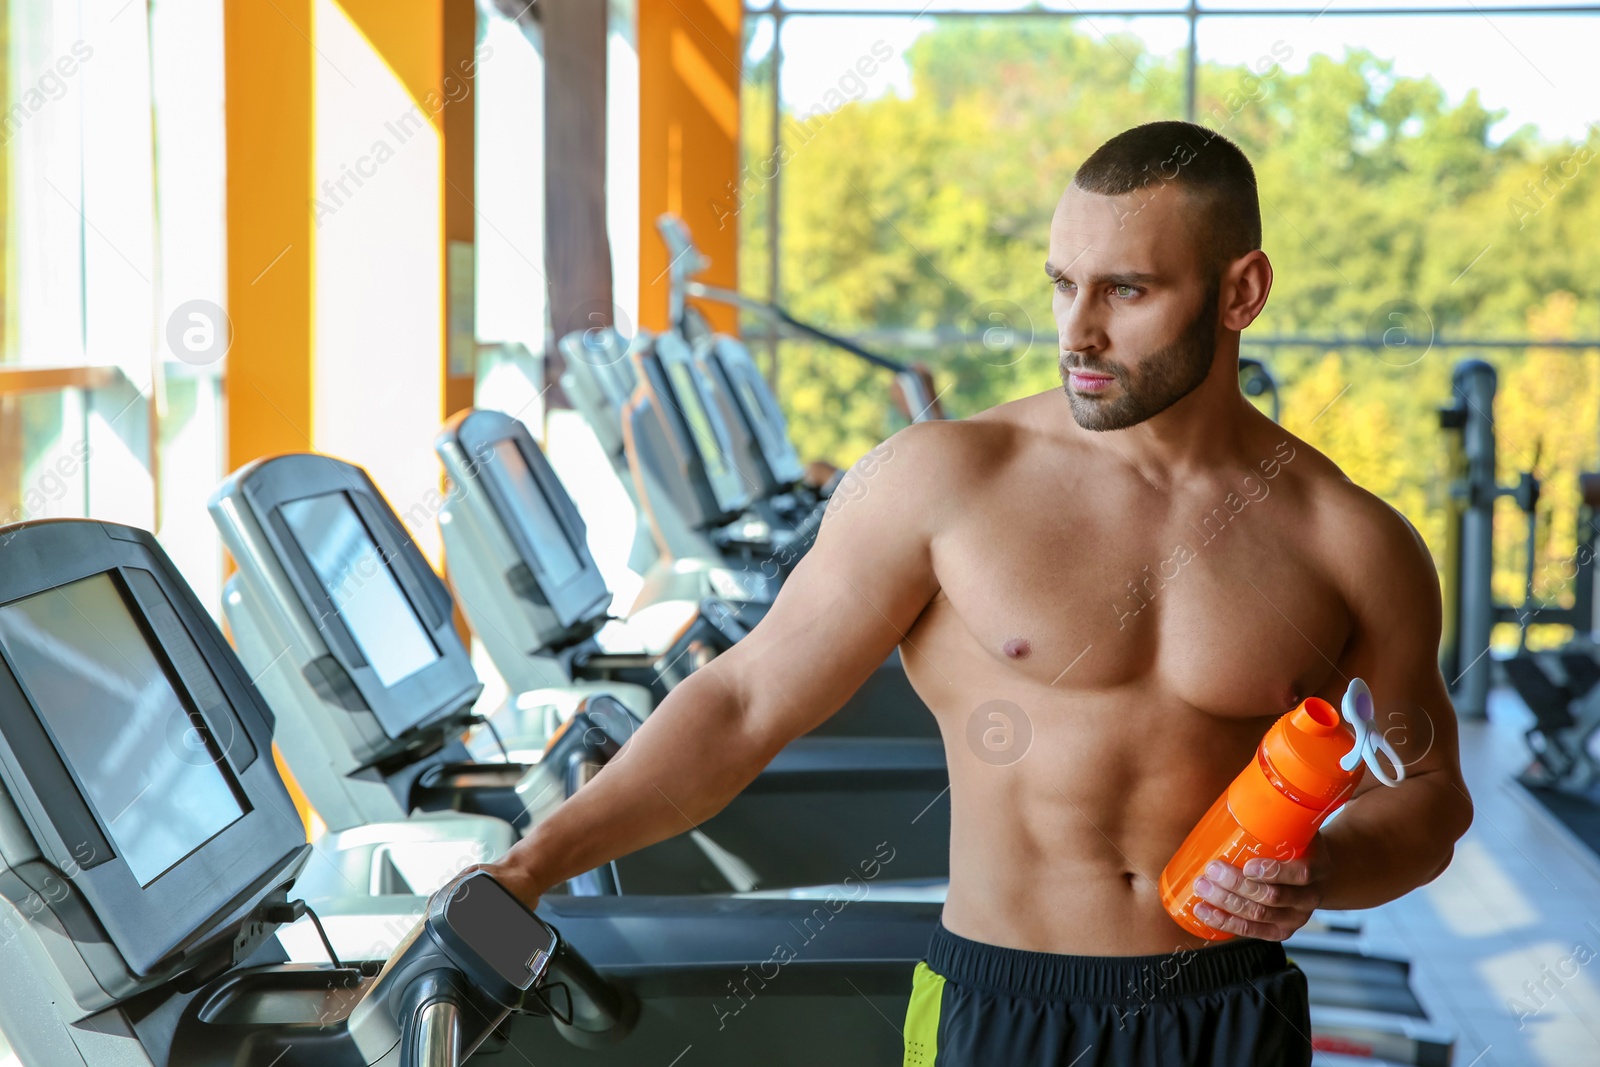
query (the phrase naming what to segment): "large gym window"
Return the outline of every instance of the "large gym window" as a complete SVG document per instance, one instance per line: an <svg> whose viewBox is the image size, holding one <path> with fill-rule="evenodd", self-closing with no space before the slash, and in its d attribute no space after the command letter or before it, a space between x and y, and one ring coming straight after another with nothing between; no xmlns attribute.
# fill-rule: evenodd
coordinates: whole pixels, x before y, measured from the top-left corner
<svg viewBox="0 0 1600 1067"><path fill-rule="evenodd" d="M221 472L221 360L181 359L170 337L194 341L224 332L224 159L222 6L197 0L155 0L124 5L58 0L2 1L0 128L0 226L6 257L0 360L0 524L34 518L90 515L154 529L208 607L220 606L220 549L203 505Z"/></svg>

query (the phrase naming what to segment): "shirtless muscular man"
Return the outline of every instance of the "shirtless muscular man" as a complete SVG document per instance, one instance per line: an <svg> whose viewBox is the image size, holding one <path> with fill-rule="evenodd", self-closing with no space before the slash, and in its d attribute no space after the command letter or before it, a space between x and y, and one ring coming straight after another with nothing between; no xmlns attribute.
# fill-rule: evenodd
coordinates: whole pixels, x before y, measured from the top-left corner
<svg viewBox="0 0 1600 1067"><path fill-rule="evenodd" d="M1240 335L1262 312L1272 283L1252 166L1236 145L1201 125L1158 121L1116 135L1083 163L1055 209L1044 270L1052 289L1062 387L1003 404L968 419L911 425L854 482L754 633L676 688L604 771L490 869L528 903L559 882L704 821L724 807L788 743L830 717L895 647L946 740L952 811L950 884L941 922L916 973L906 1027L908 1063L948 1065L1310 1064L1306 980L1279 945L1318 908L1367 908L1394 899L1439 875L1473 816L1460 771L1454 715L1437 662L1442 612L1436 571L1424 542L1402 516L1241 397L1237 376ZM1379 724L1407 766L1398 789L1363 787L1300 860L1214 869L1197 882L1203 920L1238 937L1215 944L1181 930L1161 907L1156 879L1190 829L1244 765L1274 719L1314 694L1336 704L1357 675L1372 687ZM968 739L975 713L1026 733L1027 751L1007 759Z"/></svg>

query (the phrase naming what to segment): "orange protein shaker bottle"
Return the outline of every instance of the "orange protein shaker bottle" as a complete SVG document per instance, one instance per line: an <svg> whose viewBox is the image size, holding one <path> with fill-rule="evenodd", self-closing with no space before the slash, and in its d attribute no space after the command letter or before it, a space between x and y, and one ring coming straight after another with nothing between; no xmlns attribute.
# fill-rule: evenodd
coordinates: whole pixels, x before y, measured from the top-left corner
<svg viewBox="0 0 1600 1067"><path fill-rule="evenodd" d="M1194 893L1194 881L1214 859L1241 868L1252 857L1285 861L1302 856L1325 819L1351 797L1364 772L1364 762L1385 785L1398 785L1405 773L1390 744L1372 729L1372 700L1366 685L1356 678L1345 696L1345 717L1355 728L1354 736L1342 723L1340 712L1326 701L1312 696L1272 725L1260 744L1255 756L1191 831L1163 871L1159 886L1163 907L1184 930L1215 942L1235 936L1210 926L1193 914L1195 905L1204 901ZM1374 749L1384 752L1397 773L1391 778L1376 764Z"/></svg>

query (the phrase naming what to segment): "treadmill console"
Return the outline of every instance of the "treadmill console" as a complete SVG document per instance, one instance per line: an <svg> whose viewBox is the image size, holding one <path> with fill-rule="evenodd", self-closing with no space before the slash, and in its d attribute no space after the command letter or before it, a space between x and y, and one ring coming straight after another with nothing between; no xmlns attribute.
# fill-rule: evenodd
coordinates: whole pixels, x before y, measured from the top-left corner
<svg viewBox="0 0 1600 1067"><path fill-rule="evenodd" d="M426 930L474 986L508 1009L518 1007L542 981L560 943L558 932L540 919L486 872L476 871L434 897L429 908Z"/></svg>

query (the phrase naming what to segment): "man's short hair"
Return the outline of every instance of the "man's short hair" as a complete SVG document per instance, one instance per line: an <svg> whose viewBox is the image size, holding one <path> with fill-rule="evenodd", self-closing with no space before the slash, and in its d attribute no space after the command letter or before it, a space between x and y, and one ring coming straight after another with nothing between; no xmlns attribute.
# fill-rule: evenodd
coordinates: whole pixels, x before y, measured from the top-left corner
<svg viewBox="0 0 1600 1067"><path fill-rule="evenodd" d="M1112 197L1139 192L1145 200L1163 185L1174 185L1186 191L1198 215L1194 232L1201 257L1217 268L1261 246L1261 219L1254 168L1236 144L1207 127L1183 121L1158 121L1137 126L1113 137L1094 152L1077 170L1072 183L1084 191Z"/></svg>

